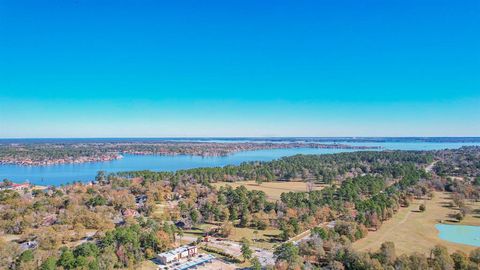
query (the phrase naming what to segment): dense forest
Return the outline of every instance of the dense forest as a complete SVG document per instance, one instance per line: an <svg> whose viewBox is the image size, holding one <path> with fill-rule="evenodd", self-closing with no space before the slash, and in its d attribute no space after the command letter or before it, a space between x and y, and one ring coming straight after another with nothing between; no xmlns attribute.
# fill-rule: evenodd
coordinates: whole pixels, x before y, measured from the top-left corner
<svg viewBox="0 0 480 270"><path fill-rule="evenodd" d="M175 172L164 172L138 171L117 173L117 176L126 177L140 177L147 181L169 181L174 185L180 181L206 184L221 181L239 181L243 180L270 181L290 181L294 180L323 182L329 183L364 174L381 175L392 179L397 178L403 174L403 164L408 163L423 166L433 161L433 154L426 152L404 151L385 151L379 152L364 151L355 153L345 153L322 155L298 155L267 162L249 162L243 163L238 166L231 166L182 170Z"/></svg>

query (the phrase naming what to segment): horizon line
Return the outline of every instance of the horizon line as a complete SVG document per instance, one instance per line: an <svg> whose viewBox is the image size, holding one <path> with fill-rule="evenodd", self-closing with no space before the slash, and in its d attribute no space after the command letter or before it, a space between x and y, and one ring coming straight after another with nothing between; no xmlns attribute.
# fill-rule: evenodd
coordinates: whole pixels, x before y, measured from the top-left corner
<svg viewBox="0 0 480 270"><path fill-rule="evenodd" d="M476 138L480 139L480 136L466 136L462 135L454 136L444 136L438 135L440 136L168 136L152 137L148 136L116 137L0 137L0 140L32 139L208 139L212 138L221 139L253 139L272 138L276 138L280 139L285 138L319 138L323 139L336 138L361 139L370 138L424 138Z"/></svg>

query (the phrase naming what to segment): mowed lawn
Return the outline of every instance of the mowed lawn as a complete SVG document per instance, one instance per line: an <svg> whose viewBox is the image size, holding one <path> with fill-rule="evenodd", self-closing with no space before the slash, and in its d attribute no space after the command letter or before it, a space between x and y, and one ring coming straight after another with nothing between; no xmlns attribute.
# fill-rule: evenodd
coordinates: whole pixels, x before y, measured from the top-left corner
<svg viewBox="0 0 480 270"><path fill-rule="evenodd" d="M259 185L254 181L241 181L239 182L223 182L213 183L213 185L217 187L229 185L235 188L243 185L249 190L257 190L264 191L270 201L276 201L280 199L280 195L285 192L294 191L307 191L307 182L289 182L283 181L265 182ZM325 185L319 184L315 184L313 190L320 190L327 186Z"/></svg>
<svg viewBox="0 0 480 270"><path fill-rule="evenodd" d="M418 212L419 206L424 200L416 200L407 208L401 208L397 214L391 219L385 222L379 230L375 232L370 232L366 238L357 241L352 245L355 249L363 251L377 251L382 243L388 241L394 242L398 254L416 252L420 252L428 256L430 251L437 243L446 246L450 252L460 250L468 253L476 247L444 241L438 237L438 231L434 225L440 222L464 225L480 225L480 219L474 215L468 215L461 223L455 222L449 215L459 212L457 208L449 208L447 206L451 200L449 193L435 192L433 200L425 200L426 206L426 212ZM480 204L466 203L473 209L480 209Z"/></svg>
<svg viewBox="0 0 480 270"><path fill-rule="evenodd" d="M265 230L257 230L250 228L244 228L234 227L232 232L228 239L240 242L244 237L250 241L251 245L257 247L265 249L272 249L276 245L282 242L279 240L280 230L273 228L269 228Z"/></svg>

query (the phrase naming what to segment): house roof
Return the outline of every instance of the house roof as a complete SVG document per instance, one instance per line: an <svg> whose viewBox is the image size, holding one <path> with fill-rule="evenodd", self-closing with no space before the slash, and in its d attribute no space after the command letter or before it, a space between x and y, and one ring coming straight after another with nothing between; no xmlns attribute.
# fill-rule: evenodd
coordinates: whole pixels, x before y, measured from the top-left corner
<svg viewBox="0 0 480 270"><path fill-rule="evenodd" d="M160 256L165 257L167 260L171 260L176 258L177 256L178 255L171 252L165 252L157 255Z"/></svg>
<svg viewBox="0 0 480 270"><path fill-rule="evenodd" d="M178 255L184 252L186 252L191 249L196 248L195 246L182 246L175 249L171 250L170 251L158 254L158 256L162 256L167 258L172 258L172 259Z"/></svg>
<svg viewBox="0 0 480 270"><path fill-rule="evenodd" d="M24 187L28 187L31 185L28 183L21 183L23 184L12 183L11 186L13 188Z"/></svg>

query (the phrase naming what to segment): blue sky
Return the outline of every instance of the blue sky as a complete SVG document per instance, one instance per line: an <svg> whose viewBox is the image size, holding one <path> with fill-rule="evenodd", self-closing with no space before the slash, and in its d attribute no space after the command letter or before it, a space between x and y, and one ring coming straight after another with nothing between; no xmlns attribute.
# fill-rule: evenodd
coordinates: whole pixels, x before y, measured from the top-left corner
<svg viewBox="0 0 480 270"><path fill-rule="evenodd" d="M132 137L193 136L480 136L480 1L407 0L359 1L326 0L322 1L113 1L90 0L27 1L0 0L0 137Z"/></svg>

